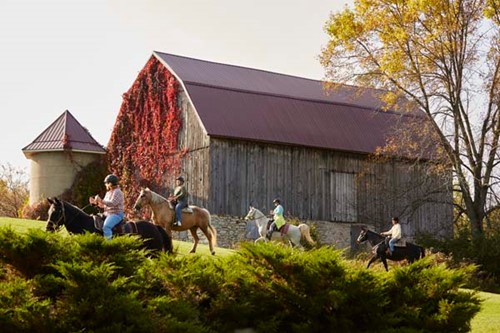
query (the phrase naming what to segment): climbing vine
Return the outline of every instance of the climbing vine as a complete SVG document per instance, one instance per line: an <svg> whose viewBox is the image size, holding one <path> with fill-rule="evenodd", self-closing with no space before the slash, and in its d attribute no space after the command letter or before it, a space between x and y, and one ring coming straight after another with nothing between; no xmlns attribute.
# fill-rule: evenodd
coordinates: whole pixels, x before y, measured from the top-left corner
<svg viewBox="0 0 500 333"><path fill-rule="evenodd" d="M180 172L182 152L178 148L179 133L182 125L181 112L177 104L177 97L179 84L175 78L153 55L138 75L132 86L123 96L123 100L108 146L108 155L110 159L110 168L121 180L121 185L126 197L126 206L131 209L140 186L148 186L154 189L161 189L165 187L165 178Z"/></svg>

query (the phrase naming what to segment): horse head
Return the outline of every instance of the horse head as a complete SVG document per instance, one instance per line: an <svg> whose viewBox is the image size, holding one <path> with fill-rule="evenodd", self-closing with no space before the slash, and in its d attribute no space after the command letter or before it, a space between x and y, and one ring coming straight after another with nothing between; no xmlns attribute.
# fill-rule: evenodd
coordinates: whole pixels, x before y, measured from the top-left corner
<svg viewBox="0 0 500 333"><path fill-rule="evenodd" d="M65 219L64 203L57 198L47 198L50 205L48 212L48 218L46 227L46 231L54 232L61 228L64 223Z"/></svg>
<svg viewBox="0 0 500 333"><path fill-rule="evenodd" d="M151 192L149 188L142 188L140 191L139 196L138 196L134 205L133 208L136 211L140 211L143 206L148 205L151 201L151 196L152 196Z"/></svg>
<svg viewBox="0 0 500 333"><path fill-rule="evenodd" d="M356 241L359 244L365 242L368 238L368 228L366 226L362 226L361 229L361 231Z"/></svg>
<svg viewBox="0 0 500 333"><path fill-rule="evenodd" d="M249 208L249 210L247 214L244 218L244 220L253 220L255 219L256 209L256 208L250 205Z"/></svg>

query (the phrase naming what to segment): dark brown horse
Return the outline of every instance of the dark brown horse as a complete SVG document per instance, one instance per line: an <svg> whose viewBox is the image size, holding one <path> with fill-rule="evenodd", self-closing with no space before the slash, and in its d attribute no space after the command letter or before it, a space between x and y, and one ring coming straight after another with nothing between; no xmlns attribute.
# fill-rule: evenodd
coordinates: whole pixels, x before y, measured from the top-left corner
<svg viewBox="0 0 500 333"><path fill-rule="evenodd" d="M171 236L171 230L178 231L190 230L194 243L190 252L195 253L199 239L197 232L198 228L204 233L208 241L211 254L214 255L215 253L214 247L217 246L217 234L211 223L211 219L209 211L203 208L190 205L189 207L192 211L188 213L183 208L182 217L182 226L173 226L175 215L174 207L166 198L147 188L141 190L134 206L134 210L139 210L144 206L150 206L153 212L152 218L154 223L165 228L166 232Z"/></svg>
<svg viewBox="0 0 500 333"><path fill-rule="evenodd" d="M82 234L86 232L102 234L102 230L96 229L93 216L89 215L79 208L69 203L57 198L47 198L50 205L48 213L48 219L46 227L46 231L55 232L64 225L69 233L74 234ZM124 226L125 234L136 234L143 240L144 248L153 251L172 252L172 240L162 228L147 221L138 221L134 222L127 222Z"/></svg>
<svg viewBox="0 0 500 333"><path fill-rule="evenodd" d="M387 272L388 270L387 259L394 261L406 260L411 263L425 256L425 250L423 247L407 242L406 246L402 247L396 245L393 253L390 255L386 253L388 246L385 241L386 237L368 229L367 227L362 227L359 235L357 239L357 243L361 243L368 241L372 247L373 257L368 261L367 269L377 258L382 261Z"/></svg>

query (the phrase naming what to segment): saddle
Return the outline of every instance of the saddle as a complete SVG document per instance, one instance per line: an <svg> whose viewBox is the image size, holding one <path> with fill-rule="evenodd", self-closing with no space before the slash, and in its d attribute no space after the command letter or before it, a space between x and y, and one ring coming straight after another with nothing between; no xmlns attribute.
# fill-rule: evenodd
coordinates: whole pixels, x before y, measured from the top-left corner
<svg viewBox="0 0 500 333"><path fill-rule="evenodd" d="M183 208L182 211L182 212L189 213L193 213L193 206L188 205L188 206ZM173 200L169 200L170 208L175 210L175 207L177 203L177 201Z"/></svg>
<svg viewBox="0 0 500 333"><path fill-rule="evenodd" d="M274 232L280 232L280 235L283 236L288 233L288 228L289 230L290 225L287 221L279 230L274 230ZM271 224L273 221L272 219L269 219L266 227L266 231L267 229L268 231Z"/></svg>
<svg viewBox="0 0 500 333"><path fill-rule="evenodd" d="M193 209L191 205L190 207L189 205L181 210L183 211L181 212L189 213L193 213Z"/></svg>
<svg viewBox="0 0 500 333"><path fill-rule="evenodd" d="M279 230L281 234L281 236L283 236L288 233L288 228L289 230L290 224L288 223L284 223L286 224L282 226L280 230L279 228Z"/></svg>
<svg viewBox="0 0 500 333"><path fill-rule="evenodd" d="M408 246L406 244L406 240L403 238L399 239L394 245L396 247L404 247ZM389 246L389 243L390 237L387 237L385 241L386 246Z"/></svg>
<svg viewBox="0 0 500 333"><path fill-rule="evenodd" d="M122 219L119 223L112 228L113 235L114 234L124 234L131 231L126 230L126 224L127 224L125 219ZM99 214L92 215L94 222L94 227L98 230L102 232L103 230L103 226L105 218L103 214Z"/></svg>

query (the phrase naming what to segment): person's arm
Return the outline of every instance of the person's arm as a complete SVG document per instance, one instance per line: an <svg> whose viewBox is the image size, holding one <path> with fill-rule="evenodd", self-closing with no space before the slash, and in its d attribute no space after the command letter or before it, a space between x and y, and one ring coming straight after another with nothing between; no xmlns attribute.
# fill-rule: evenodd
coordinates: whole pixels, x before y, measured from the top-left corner
<svg viewBox="0 0 500 333"><path fill-rule="evenodd" d="M180 200L184 198L185 196L186 190L185 192L185 187L183 186L182 185L179 189L178 194L173 197L177 200Z"/></svg>
<svg viewBox="0 0 500 333"><path fill-rule="evenodd" d="M124 201L123 192L122 192L117 189L115 189L111 194L109 199L101 199L100 202L104 205L110 207L118 207L122 205Z"/></svg>
<svg viewBox="0 0 500 333"><path fill-rule="evenodd" d="M381 232L380 234L384 236L388 236L392 234L392 227L389 231Z"/></svg>

